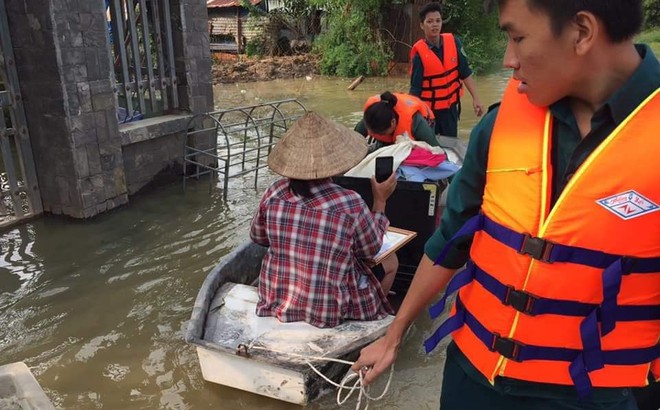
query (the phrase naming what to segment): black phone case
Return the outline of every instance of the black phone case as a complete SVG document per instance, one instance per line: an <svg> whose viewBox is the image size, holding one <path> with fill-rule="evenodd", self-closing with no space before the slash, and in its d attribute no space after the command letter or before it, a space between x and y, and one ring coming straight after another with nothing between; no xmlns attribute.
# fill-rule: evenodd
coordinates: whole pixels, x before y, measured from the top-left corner
<svg viewBox="0 0 660 410"><path fill-rule="evenodd" d="M386 180L392 174L393 170L393 157L380 157L376 158L375 167L375 177L377 182L382 182Z"/></svg>

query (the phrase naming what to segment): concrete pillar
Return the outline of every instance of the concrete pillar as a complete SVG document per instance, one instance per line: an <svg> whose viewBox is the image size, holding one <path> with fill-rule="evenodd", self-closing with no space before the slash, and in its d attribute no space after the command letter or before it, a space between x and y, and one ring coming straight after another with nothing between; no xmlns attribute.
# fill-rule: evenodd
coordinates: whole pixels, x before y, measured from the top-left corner
<svg viewBox="0 0 660 410"><path fill-rule="evenodd" d="M210 45L208 29L209 19L205 0L170 0L172 7L172 18L174 22L174 32L173 37L176 70L178 81L178 93L181 108L189 111L194 114L204 113L214 110L214 104L212 84L212 61L210 53ZM212 133L197 134L192 140L188 140L186 144L205 151L216 146L216 136ZM196 158L201 163L211 164L216 161L209 157Z"/></svg>
<svg viewBox="0 0 660 410"><path fill-rule="evenodd" d="M116 117L116 98L114 94L107 27L103 0L25 0L6 2L18 73L32 144L44 208L46 212L85 218L116 207L128 201L122 157L122 150Z"/></svg>
<svg viewBox="0 0 660 410"><path fill-rule="evenodd" d="M208 30L208 16L205 0L170 0L174 25L174 53L176 57L176 71L179 84L178 90L181 108L186 109L195 114L213 110L213 98L210 48Z"/></svg>

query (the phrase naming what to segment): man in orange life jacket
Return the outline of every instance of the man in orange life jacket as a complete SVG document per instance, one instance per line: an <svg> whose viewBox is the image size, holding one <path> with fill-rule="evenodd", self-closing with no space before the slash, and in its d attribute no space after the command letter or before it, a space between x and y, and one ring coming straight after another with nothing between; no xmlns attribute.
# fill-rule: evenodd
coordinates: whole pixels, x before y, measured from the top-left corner
<svg viewBox="0 0 660 410"><path fill-rule="evenodd" d="M460 114L460 97L463 93L463 83L472 96L474 113L479 117L483 114L483 107L477 92L469 64L460 40L452 34L448 33L441 34L442 24L442 9L439 3L429 3L421 9L419 16L421 21L420 25L426 37L414 44L410 53L411 65L411 71L410 94L420 97L434 112L436 117L435 134L458 137L458 121Z"/></svg>
<svg viewBox="0 0 660 410"><path fill-rule="evenodd" d="M407 295L385 336L364 349L352 369L362 372L368 385L394 362L405 330L442 289L446 295L431 308L432 317L442 313L446 296L457 294L451 316L424 344L429 352L444 335L453 335L446 354L440 409L601 409L632 410L638 408L631 391L657 389L660 372L660 189L657 178L658 133L660 105L660 64L649 47L632 43L642 24L642 0L499 0L499 23L508 38L503 64L514 73L500 105L492 107L472 132L464 164L450 186L440 229L430 238ZM642 408L658 408L657 394L654 403ZM467 261L466 270L455 273Z"/></svg>

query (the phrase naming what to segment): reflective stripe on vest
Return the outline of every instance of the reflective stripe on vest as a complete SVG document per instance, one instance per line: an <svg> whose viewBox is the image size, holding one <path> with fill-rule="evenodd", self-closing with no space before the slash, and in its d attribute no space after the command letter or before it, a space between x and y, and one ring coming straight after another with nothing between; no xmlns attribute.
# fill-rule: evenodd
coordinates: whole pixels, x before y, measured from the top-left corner
<svg viewBox="0 0 660 410"><path fill-rule="evenodd" d="M660 211L660 189L651 171L655 166L658 140L651 135L660 107L660 93L657 89L591 154L574 175L552 208L549 201L552 172L550 164L551 119L548 110L535 107L516 91L517 83L512 81L506 91L491 139L482 213L471 220L457 233L456 237L476 232L471 250L472 263L469 269L457 275L447 287L447 295L458 290L466 313L454 317L426 342L426 347L431 350L442 335L453 330L456 343L477 369L491 381L497 376L544 383L575 385L582 397L588 395L591 386L606 387L644 386L650 369L657 373L658 343L660 336ZM627 158L636 165L622 170L620 158ZM437 315L444 306L442 301L430 310ZM471 326L467 317L472 317L479 325ZM444 250L435 262L440 262L445 255ZM563 349L561 354L553 356L557 349Z"/></svg>
<svg viewBox="0 0 660 410"><path fill-rule="evenodd" d="M447 109L458 103L459 99L463 92L458 70L459 66L458 55L458 51L456 47L456 42L453 35L449 33L442 33L441 38L443 46L443 55L442 62L437 56L429 47L426 40L419 40L412 48L410 54L411 63L415 55L419 55L423 66L423 74L422 87L420 98L423 101L433 110L438 110Z"/></svg>
<svg viewBox="0 0 660 410"><path fill-rule="evenodd" d="M422 115L430 124L435 117L432 111L418 98L411 95L399 93L393 93L397 100L394 110L398 115L398 122L392 135L379 134L369 131L369 135L379 141L389 144L395 143L395 137L404 133L408 134L411 140L415 140L412 130L413 120L414 115L418 113ZM380 95L376 95L369 98L363 108L363 112L372 105L381 101Z"/></svg>

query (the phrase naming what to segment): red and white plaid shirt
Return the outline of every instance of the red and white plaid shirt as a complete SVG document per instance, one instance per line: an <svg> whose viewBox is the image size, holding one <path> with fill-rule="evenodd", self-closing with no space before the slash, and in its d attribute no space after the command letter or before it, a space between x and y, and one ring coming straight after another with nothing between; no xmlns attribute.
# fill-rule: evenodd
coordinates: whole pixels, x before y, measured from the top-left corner
<svg viewBox="0 0 660 410"><path fill-rule="evenodd" d="M356 192L342 188L328 179L313 182L310 199L299 197L290 190L288 179L279 179L268 188L261 199L258 211L252 221L250 236L254 242L269 247L263 261L259 279L259 301L257 305L257 316L275 316L282 322L304 321L318 327L335 327L345 319L372 320L383 318L392 310L377 280L368 267L368 262L376 255L382 244L382 238L389 224L388 219L381 213L372 213L363 200Z"/></svg>

